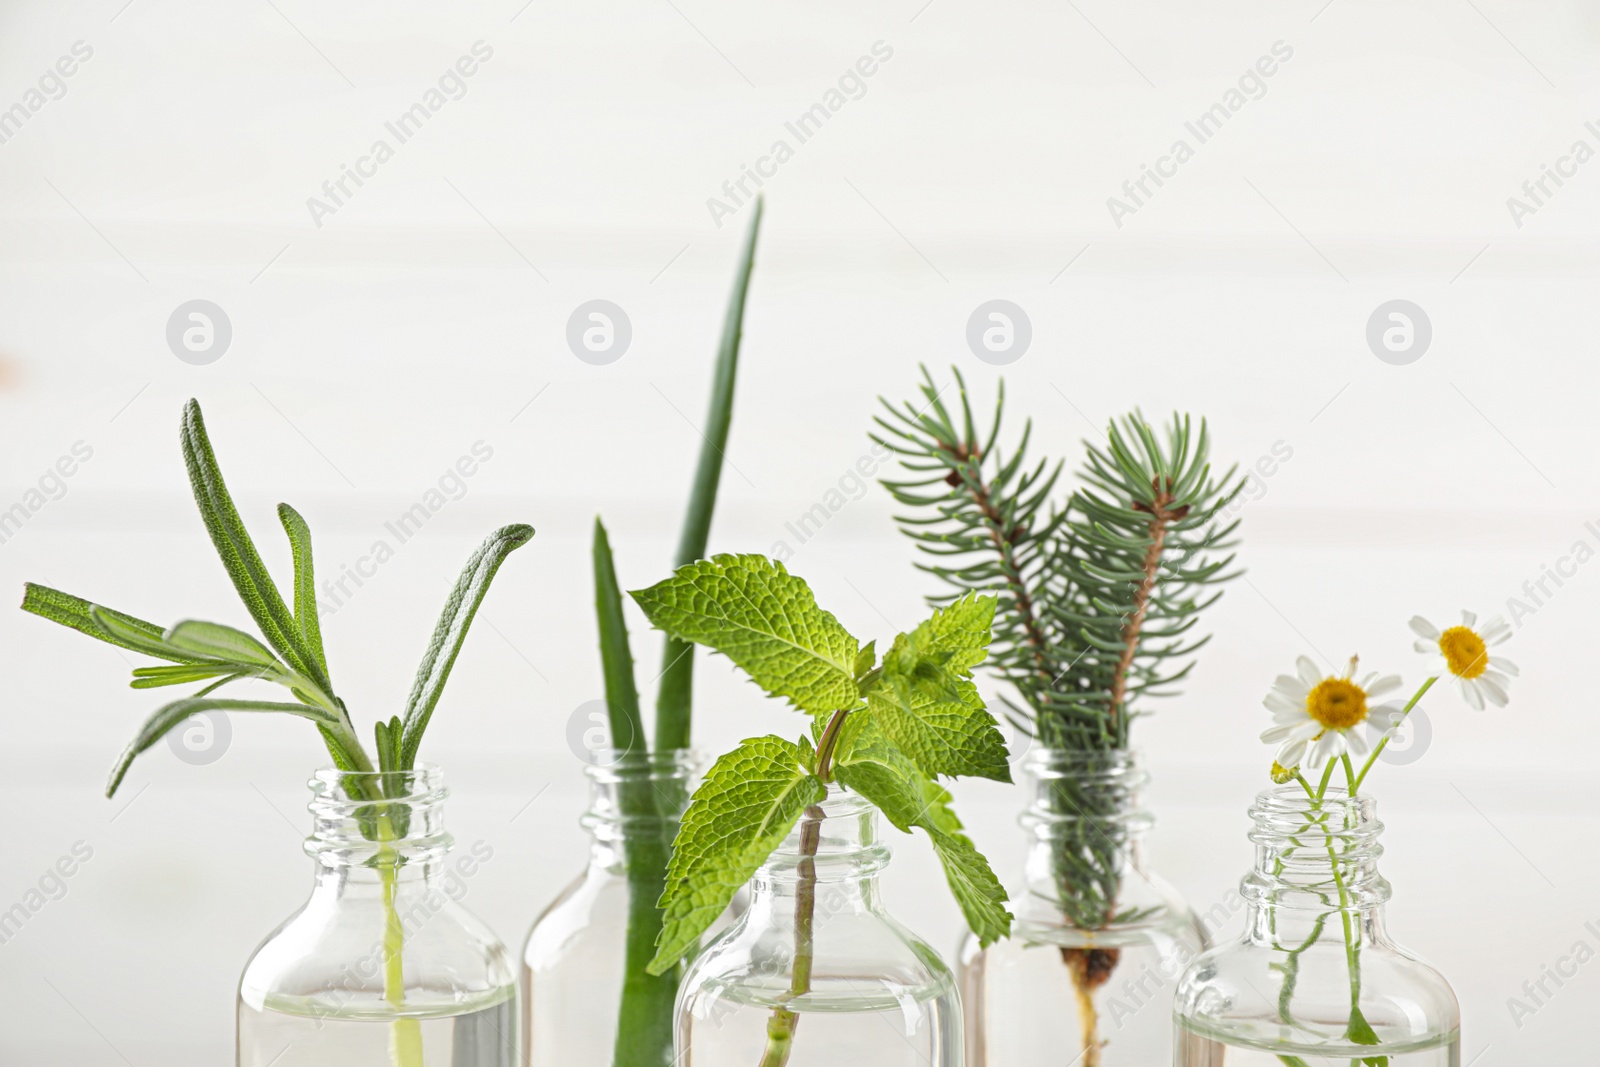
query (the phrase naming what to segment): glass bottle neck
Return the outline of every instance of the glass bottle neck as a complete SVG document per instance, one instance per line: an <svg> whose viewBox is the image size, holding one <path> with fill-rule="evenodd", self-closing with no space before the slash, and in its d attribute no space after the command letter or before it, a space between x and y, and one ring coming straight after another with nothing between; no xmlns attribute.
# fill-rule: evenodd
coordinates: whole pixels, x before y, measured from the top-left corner
<svg viewBox="0 0 1600 1067"><path fill-rule="evenodd" d="M619 753L611 749L597 752L585 772L590 782L590 805L579 822L591 835L590 868L617 870L625 864L624 841L648 838L663 840L670 846L692 791L692 782L702 762L698 753L691 750L672 750L656 753Z"/></svg>
<svg viewBox="0 0 1600 1067"><path fill-rule="evenodd" d="M1111 884L1144 870L1144 841L1155 819L1142 805L1142 792L1149 779L1137 754L1129 750L1094 751L1035 749L1025 756L1022 767L1030 801L1018 820L1031 840L1025 869L1030 896L1084 901L1088 880Z"/></svg>
<svg viewBox="0 0 1600 1067"><path fill-rule="evenodd" d="M1353 917L1370 938L1382 935L1383 906L1391 894L1391 886L1378 871L1377 862L1383 851L1378 839L1383 829L1372 798L1348 795L1344 790L1330 788L1320 800L1309 795L1297 784L1261 792L1249 811L1253 821L1249 837L1255 846L1255 865L1239 886L1250 910L1246 936L1264 936L1269 928L1280 940L1285 925L1322 926L1333 912Z"/></svg>
<svg viewBox="0 0 1600 1067"><path fill-rule="evenodd" d="M889 863L892 850L880 838L876 809L862 797L830 784L827 797L819 804L807 808L796 827L751 878L750 921L792 922L796 898L802 893L813 892L815 912L819 919L843 911L877 910L881 905L877 876Z"/></svg>
<svg viewBox="0 0 1600 1067"><path fill-rule="evenodd" d="M444 801L448 796L442 771L428 764L405 772L348 772L331 769L319 771L309 783L313 796L308 806L313 818L313 828L303 847L316 863L318 885L343 890L352 886L425 879L443 860L455 841L443 824Z"/></svg>

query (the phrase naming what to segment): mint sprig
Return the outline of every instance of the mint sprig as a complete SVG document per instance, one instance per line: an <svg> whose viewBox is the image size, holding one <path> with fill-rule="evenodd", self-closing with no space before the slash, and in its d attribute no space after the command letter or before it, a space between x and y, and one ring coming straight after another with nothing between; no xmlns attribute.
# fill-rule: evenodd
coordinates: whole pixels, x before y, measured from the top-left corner
<svg viewBox="0 0 1600 1067"><path fill-rule="evenodd" d="M208 620L184 620L167 628L42 585L26 583L22 609L103 641L174 665L134 668L131 687L141 689L207 681L200 691L162 706L149 716L112 771L106 795L114 795L133 760L194 713L211 710L285 713L315 722L335 765L344 771L409 770L414 767L418 746L475 614L504 558L534 535L529 525L509 525L492 533L469 560L447 602L420 668L403 716L376 723L377 761L370 757L357 736L344 702L333 691L317 615L310 531L304 519L286 503L277 508L294 560L293 609L285 602L241 520L221 474L197 401L190 400L184 408L181 431L183 455L195 501L214 547L261 637ZM209 698L210 693L235 681L266 681L288 689L296 701Z"/></svg>
<svg viewBox="0 0 1600 1067"><path fill-rule="evenodd" d="M819 820L828 782L836 780L877 807L902 832L920 828L930 837L969 924L985 946L1010 931L1005 890L963 832L936 777L967 775L1010 781L1004 741L972 682L971 670L986 657L995 599L971 594L940 610L913 631L895 636L882 662L816 602L808 585L775 561L756 555L721 555L681 568L672 578L631 594L657 628L727 655L761 687L813 716L813 730L794 742L773 735L746 740L717 761L685 812L660 905L667 919L650 971L661 974L679 960L802 817Z"/></svg>

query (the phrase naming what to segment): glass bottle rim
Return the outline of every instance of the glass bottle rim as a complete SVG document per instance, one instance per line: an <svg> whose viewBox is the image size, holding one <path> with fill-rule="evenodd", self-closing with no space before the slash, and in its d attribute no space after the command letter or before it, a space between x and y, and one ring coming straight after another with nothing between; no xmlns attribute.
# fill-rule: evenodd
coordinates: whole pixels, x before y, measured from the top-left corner
<svg viewBox="0 0 1600 1067"><path fill-rule="evenodd" d="M442 800L448 796L443 769L433 762L421 761L409 770L373 771L346 770L335 767L318 768L307 783L315 797L312 804L366 804L375 799L403 801L413 805Z"/></svg>
<svg viewBox="0 0 1600 1067"><path fill-rule="evenodd" d="M584 773L590 780L598 784L612 784L626 781L685 780L695 777L707 767L708 761L703 750L690 748L651 751L630 749L620 750L608 748L593 751L585 762Z"/></svg>

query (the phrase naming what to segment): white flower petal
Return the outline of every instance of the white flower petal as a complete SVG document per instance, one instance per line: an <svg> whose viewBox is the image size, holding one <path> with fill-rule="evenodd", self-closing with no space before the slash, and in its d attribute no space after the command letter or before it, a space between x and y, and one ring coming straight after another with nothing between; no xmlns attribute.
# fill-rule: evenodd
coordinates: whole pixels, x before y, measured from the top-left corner
<svg viewBox="0 0 1600 1067"><path fill-rule="evenodd" d="M1283 767L1294 767L1302 762L1307 746L1307 742L1304 738L1289 740L1279 747L1274 760Z"/></svg>
<svg viewBox="0 0 1600 1067"><path fill-rule="evenodd" d="M1329 759L1336 758L1344 751L1344 737L1341 731L1327 730L1312 745L1306 761L1309 766L1319 767Z"/></svg>
<svg viewBox="0 0 1600 1067"><path fill-rule="evenodd" d="M1502 643L1512 635L1512 628L1502 616L1495 616L1478 632L1481 639L1487 644L1492 645Z"/></svg>
<svg viewBox="0 0 1600 1067"><path fill-rule="evenodd" d="M1420 637L1436 643L1441 635L1440 631L1426 619L1419 615L1412 617L1409 623L1410 628Z"/></svg>
<svg viewBox="0 0 1600 1067"><path fill-rule="evenodd" d="M1267 709L1275 715L1304 715L1306 711L1306 700L1292 701L1281 693L1267 693L1266 699L1262 699L1262 704L1266 705Z"/></svg>
<svg viewBox="0 0 1600 1067"><path fill-rule="evenodd" d="M1506 707L1509 701L1508 693L1502 682L1505 678L1488 672L1477 679L1478 684L1488 701L1498 707Z"/></svg>
<svg viewBox="0 0 1600 1067"><path fill-rule="evenodd" d="M1358 756L1363 755L1367 752L1368 748L1365 736L1365 731L1358 729L1351 729L1345 733L1347 747L1351 753Z"/></svg>
<svg viewBox="0 0 1600 1067"><path fill-rule="evenodd" d="M1436 652L1438 648L1437 641L1429 641L1419 640L1413 643L1414 650L1420 653L1432 653Z"/></svg>
<svg viewBox="0 0 1600 1067"><path fill-rule="evenodd" d="M1484 710L1484 698L1477 685L1471 681L1462 679L1461 684L1462 692L1470 706L1475 710L1480 711Z"/></svg>
<svg viewBox="0 0 1600 1067"><path fill-rule="evenodd" d="M1391 674L1379 678L1371 684L1363 687L1369 698L1398 689L1401 685L1401 677L1396 674Z"/></svg>
<svg viewBox="0 0 1600 1067"><path fill-rule="evenodd" d="M1477 619L1477 614L1466 610L1462 610L1462 625L1470 629L1476 626Z"/></svg>
<svg viewBox="0 0 1600 1067"><path fill-rule="evenodd" d="M1520 671L1514 662L1508 660L1502 657L1491 656L1488 661L1491 667L1507 675L1515 677L1520 675Z"/></svg>
<svg viewBox="0 0 1600 1067"><path fill-rule="evenodd" d="M1259 735L1262 742L1270 744L1280 743L1291 735L1294 731L1294 725L1286 724L1282 725L1276 725L1265 730Z"/></svg>
<svg viewBox="0 0 1600 1067"><path fill-rule="evenodd" d="M1309 695L1310 689L1297 678L1285 675L1279 675L1275 681L1272 690L1285 696L1292 700L1303 701Z"/></svg>
<svg viewBox="0 0 1600 1067"><path fill-rule="evenodd" d="M1303 655L1297 658L1296 664L1299 677L1306 687L1308 691L1320 683L1323 679L1321 672L1310 658Z"/></svg>

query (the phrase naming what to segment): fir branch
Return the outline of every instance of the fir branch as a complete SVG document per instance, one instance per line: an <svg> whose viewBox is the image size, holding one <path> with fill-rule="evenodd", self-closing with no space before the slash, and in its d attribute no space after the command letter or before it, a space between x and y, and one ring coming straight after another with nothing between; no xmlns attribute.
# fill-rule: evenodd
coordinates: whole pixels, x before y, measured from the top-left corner
<svg viewBox="0 0 1600 1067"><path fill-rule="evenodd" d="M902 531L930 559L916 564L948 587L928 600L941 604L972 590L995 593L999 600L992 669L1015 688L1037 735L1054 747L1100 749L1126 747L1138 700L1165 694L1192 669L1192 654L1205 643L1185 636L1219 594L1207 590L1233 577L1230 539L1238 524L1218 522L1221 510L1244 484L1231 471L1217 480L1210 471L1208 429L1176 414L1161 440L1138 411L1111 423L1103 445L1088 444L1079 487L1062 504L1052 501L1063 463L1028 459L1032 425L1027 422L1009 457L997 447L1005 410L1001 384L993 420L981 441L964 381L955 371L960 419L953 417L930 373L923 367L922 408L885 402L873 439L896 453L912 478L882 482L898 503L912 510L896 517Z"/></svg>

